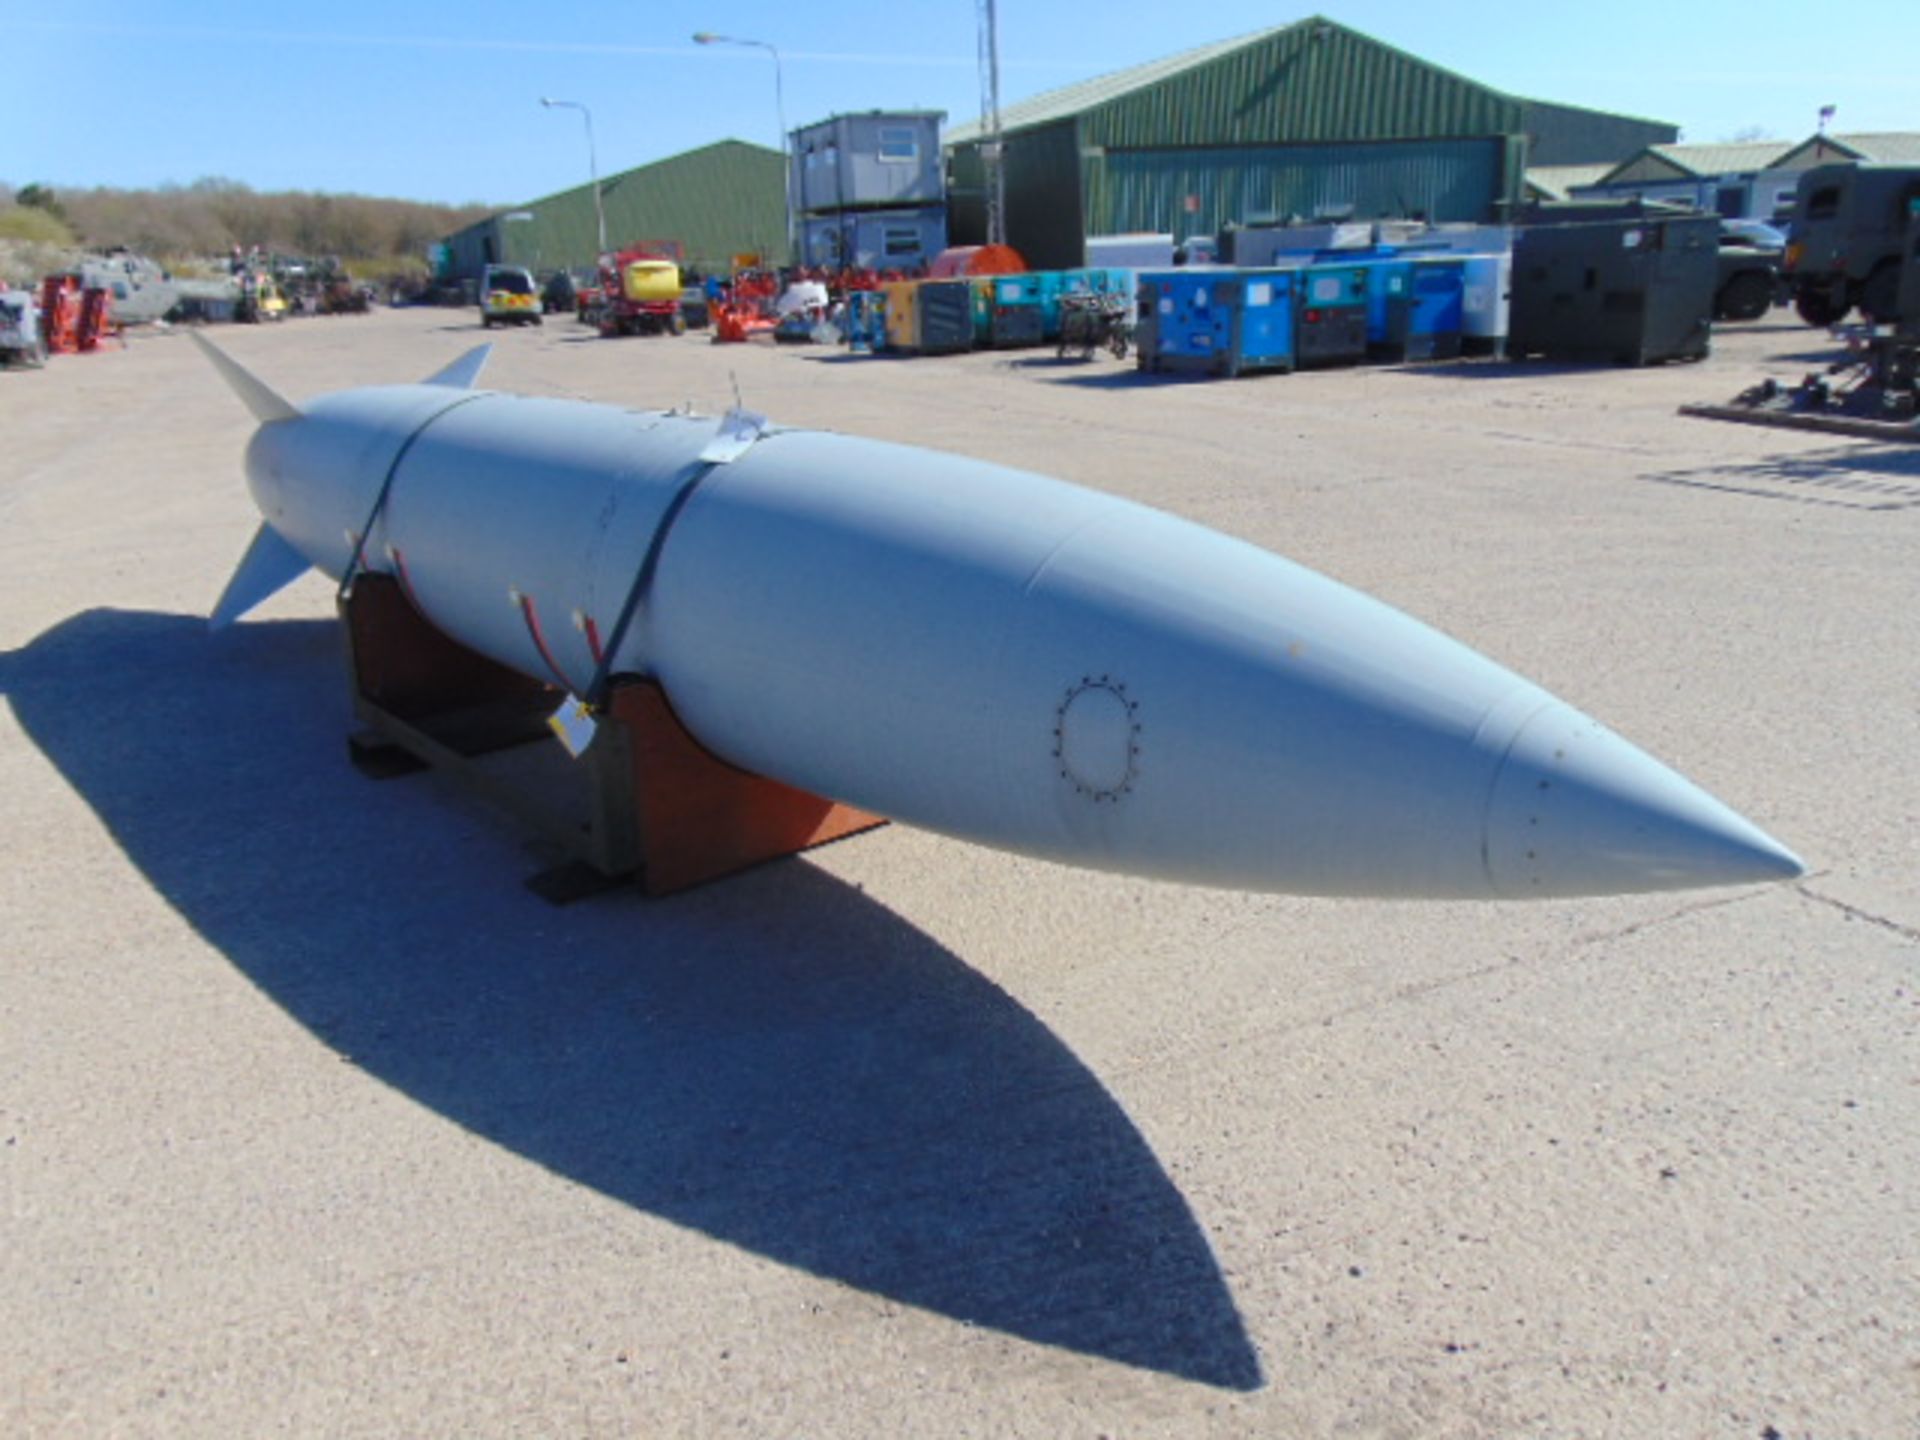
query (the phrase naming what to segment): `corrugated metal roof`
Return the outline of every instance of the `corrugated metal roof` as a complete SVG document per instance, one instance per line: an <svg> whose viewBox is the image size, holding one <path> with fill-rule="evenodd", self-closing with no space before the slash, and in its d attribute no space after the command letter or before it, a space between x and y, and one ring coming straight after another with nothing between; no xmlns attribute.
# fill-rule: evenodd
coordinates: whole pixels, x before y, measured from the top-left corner
<svg viewBox="0 0 1920 1440"><path fill-rule="evenodd" d="M1519 133L1524 128L1522 103L1343 26L1316 18L1260 36L1205 64L1189 67L1159 83L1136 87L1082 113L1080 123L1083 145L1124 147L1352 142Z"/></svg>
<svg viewBox="0 0 1920 1440"><path fill-rule="evenodd" d="M1525 170L1525 183L1550 200L1566 200L1571 189L1593 184L1616 167L1611 164L1587 164L1589 165L1531 166Z"/></svg>
<svg viewBox="0 0 1920 1440"><path fill-rule="evenodd" d="M785 262L785 159L779 152L747 141L725 140L601 178L600 184L609 244L617 248L643 240L677 240L684 248L689 261L708 268L723 267L731 253L756 249ZM599 249L591 182L512 207L446 238L461 267L477 272L478 262L488 258L540 268L591 266Z"/></svg>
<svg viewBox="0 0 1920 1440"><path fill-rule="evenodd" d="M1527 129L1527 110L1553 110L1570 124L1586 117L1673 130L1657 122L1544 104L1501 92L1316 15L1071 84L1001 108L1003 134L1100 112L1103 134L1086 136L1088 143L1157 144L1299 141L1409 137L1413 135L1519 133ZM1281 71L1307 54L1309 41L1335 40L1324 52L1329 58L1287 84ZM948 131L949 148L976 143L984 137L984 124L977 118ZM1195 113L1211 99L1234 102L1229 110L1208 120ZM1388 116L1399 117L1398 127L1380 128ZM1135 135L1142 130L1155 131L1150 141ZM1350 129L1357 119L1366 133Z"/></svg>
<svg viewBox="0 0 1920 1440"><path fill-rule="evenodd" d="M1646 170L1645 161L1659 161L1677 173L1677 178L1702 178L1755 172L1767 168L1791 148L1790 142L1770 140L1725 144L1693 144L1683 143L1651 145L1611 169L1606 179L1652 178L1650 174L1633 174L1636 167Z"/></svg>
<svg viewBox="0 0 1920 1440"><path fill-rule="evenodd" d="M1200 46L1171 56L1061 87L1001 108L1001 127L1003 134L1071 117L1259 41L1308 22L1303 20ZM985 137L984 121L978 119L949 129L947 144L965 144Z"/></svg>
<svg viewBox="0 0 1920 1440"><path fill-rule="evenodd" d="M1859 153L1862 159L1875 163L1920 164L1920 132L1879 132L1851 133L1829 136Z"/></svg>

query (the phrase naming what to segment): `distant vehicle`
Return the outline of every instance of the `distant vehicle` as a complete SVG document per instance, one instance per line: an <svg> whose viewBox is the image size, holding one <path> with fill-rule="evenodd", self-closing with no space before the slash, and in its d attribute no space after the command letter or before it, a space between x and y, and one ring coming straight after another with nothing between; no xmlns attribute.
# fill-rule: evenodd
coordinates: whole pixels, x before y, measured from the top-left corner
<svg viewBox="0 0 1920 1440"><path fill-rule="evenodd" d="M240 276L240 294L234 309L234 320L243 323L256 323L283 320L289 311L289 302L274 278L269 274L250 271Z"/></svg>
<svg viewBox="0 0 1920 1440"><path fill-rule="evenodd" d="M180 288L157 262L122 247L117 247L101 254L84 257L79 270L84 287L106 289L112 297L112 315L115 326L152 323L163 319L180 300Z"/></svg>
<svg viewBox="0 0 1920 1440"><path fill-rule="evenodd" d="M1768 222L1749 218L1723 218L1721 224L1723 245L1727 244L1728 236L1739 237L1757 248L1784 250L1787 240L1786 230Z"/></svg>
<svg viewBox="0 0 1920 1440"><path fill-rule="evenodd" d="M1715 320L1748 321L1764 317L1780 295L1784 237L1761 221L1721 220L1713 312Z"/></svg>
<svg viewBox="0 0 1920 1440"><path fill-rule="evenodd" d="M602 336L669 333L679 336L687 327L681 301L682 285L679 265L680 247L672 242L644 242L602 260L600 276L600 300L590 313Z"/></svg>
<svg viewBox="0 0 1920 1440"><path fill-rule="evenodd" d="M541 309L543 314L567 313L575 309L577 298L576 286L572 274L561 269L548 278L541 292Z"/></svg>
<svg viewBox="0 0 1920 1440"><path fill-rule="evenodd" d="M485 269L480 288L479 305L483 327L490 328L497 324L542 324L542 316L532 275L524 267L490 264Z"/></svg>
<svg viewBox="0 0 1920 1440"><path fill-rule="evenodd" d="M707 329L711 322L710 302L706 289L701 285L688 285L683 287L681 301L682 312L687 328Z"/></svg>
<svg viewBox="0 0 1920 1440"><path fill-rule="evenodd" d="M1836 325L1856 306L1870 322L1892 321L1897 310L1902 244L1912 207L1920 203L1920 167L1852 163L1817 166L1800 177L1783 264L1797 311L1809 325Z"/></svg>
<svg viewBox="0 0 1920 1440"><path fill-rule="evenodd" d="M47 358L47 342L41 327L38 307L33 295L27 291L9 290L0 292L0 363L12 364L19 363L35 369L43 366Z"/></svg>

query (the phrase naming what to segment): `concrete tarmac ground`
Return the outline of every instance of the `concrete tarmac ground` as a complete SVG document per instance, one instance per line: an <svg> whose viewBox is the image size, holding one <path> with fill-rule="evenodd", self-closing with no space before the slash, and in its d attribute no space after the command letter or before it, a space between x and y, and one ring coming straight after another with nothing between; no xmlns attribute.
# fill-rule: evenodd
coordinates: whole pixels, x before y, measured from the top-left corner
<svg viewBox="0 0 1920 1440"><path fill-rule="evenodd" d="M1375 904L1217 893L1069 871L896 826L664 902L624 892L555 910L521 887L543 855L511 822L432 776L374 784L346 764L348 710L329 585L311 577L218 638L202 622L256 523L239 470L250 417L181 336L0 377L0 782L0 905L0 1435L830 1436L1915 1437L1920 1425L1920 448L1685 420L1674 409L1808 370L1825 337L1789 322L1725 328L1709 362L1641 371L1466 364L1179 384L1035 352L902 361L668 338L602 342L570 322L484 337L471 311L414 310L222 330L213 337L287 395L420 378L490 337L493 386L647 407L746 403L780 420L945 448L1124 493L1262 544L1398 605L1545 685L1715 792L1807 857L1807 879L1772 888L1534 905Z"/></svg>

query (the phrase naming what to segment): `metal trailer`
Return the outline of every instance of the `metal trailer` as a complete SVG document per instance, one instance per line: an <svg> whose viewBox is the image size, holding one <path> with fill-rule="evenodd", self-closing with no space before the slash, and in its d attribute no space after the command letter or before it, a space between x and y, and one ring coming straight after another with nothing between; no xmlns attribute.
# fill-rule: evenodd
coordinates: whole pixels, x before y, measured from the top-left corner
<svg viewBox="0 0 1920 1440"><path fill-rule="evenodd" d="M1715 216L1686 216L1529 225L1516 236L1509 352L1513 354L1636 365L1706 357L1711 346L1711 317L1717 274L1719 218Z"/></svg>
<svg viewBox="0 0 1920 1440"><path fill-rule="evenodd" d="M1310 264L1301 273L1296 344L1299 365L1336 365L1364 361L1368 350L1368 264L1347 262Z"/></svg>
<svg viewBox="0 0 1920 1440"><path fill-rule="evenodd" d="M1411 262L1411 289L1403 357L1409 361L1452 359L1461 353L1464 314L1465 264L1461 257L1418 257Z"/></svg>
<svg viewBox="0 0 1920 1440"><path fill-rule="evenodd" d="M1135 298L1135 270L1126 268L1106 266L1037 273L1040 281L1044 337L1050 340L1059 338L1062 328L1062 297L1077 294L1110 295L1124 298L1130 311Z"/></svg>
<svg viewBox="0 0 1920 1440"><path fill-rule="evenodd" d="M1290 268L1247 269L1187 268L1141 273L1138 278L1137 365L1146 372L1192 371L1233 377L1252 369L1292 370L1296 363L1295 316L1300 272Z"/></svg>

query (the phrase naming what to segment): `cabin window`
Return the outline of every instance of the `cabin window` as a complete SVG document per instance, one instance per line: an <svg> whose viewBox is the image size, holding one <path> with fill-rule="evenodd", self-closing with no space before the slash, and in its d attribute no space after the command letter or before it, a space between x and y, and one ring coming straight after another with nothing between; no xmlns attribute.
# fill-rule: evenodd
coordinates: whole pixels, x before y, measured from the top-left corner
<svg viewBox="0 0 1920 1440"><path fill-rule="evenodd" d="M919 152L915 132L909 127L881 127L878 132L877 159L887 162L910 163L917 161Z"/></svg>
<svg viewBox="0 0 1920 1440"><path fill-rule="evenodd" d="M922 249L919 230L911 226L887 226L882 229L882 252L889 258L896 258L918 254Z"/></svg>
<svg viewBox="0 0 1920 1440"><path fill-rule="evenodd" d="M1817 190L1809 197L1805 214L1808 219L1813 220L1833 218L1838 212L1840 200L1840 186L1828 186Z"/></svg>

